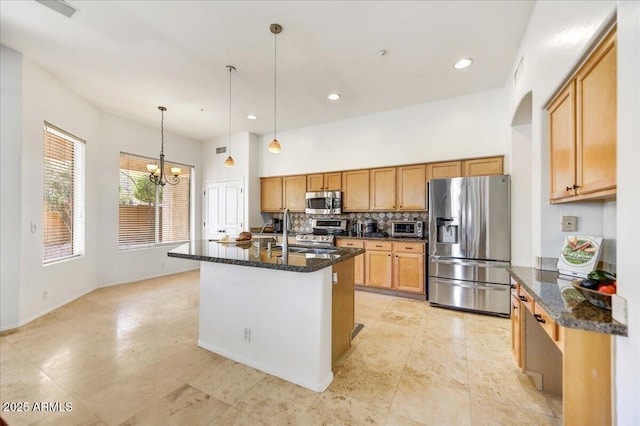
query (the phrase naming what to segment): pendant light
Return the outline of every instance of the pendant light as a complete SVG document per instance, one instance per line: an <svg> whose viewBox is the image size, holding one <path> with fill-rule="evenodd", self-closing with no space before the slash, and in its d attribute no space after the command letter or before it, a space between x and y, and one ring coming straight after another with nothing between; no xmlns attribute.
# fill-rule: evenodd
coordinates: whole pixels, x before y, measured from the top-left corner
<svg viewBox="0 0 640 426"><path fill-rule="evenodd" d="M228 133L228 150L229 154L224 163L225 167L235 167L235 162L231 155L231 148L230 150L231 142L231 73L237 69L231 65L227 65L226 67L229 71L229 110Z"/></svg>
<svg viewBox="0 0 640 426"><path fill-rule="evenodd" d="M274 138L269 145L268 150L272 153L281 153L281 147L277 139L276 126L277 100L277 38L277 34L282 33L282 26L274 23L270 25L270 30L274 35Z"/></svg>
<svg viewBox="0 0 640 426"><path fill-rule="evenodd" d="M168 183L172 185L175 185L179 183L179 176L181 172L181 169L177 167L171 167L170 171L173 177L168 179L164 172L164 112L168 109L163 106L158 106L158 108L161 112L161 149L159 159L160 165L154 164L147 164L147 169L150 174L149 178L151 182L157 185L163 186Z"/></svg>

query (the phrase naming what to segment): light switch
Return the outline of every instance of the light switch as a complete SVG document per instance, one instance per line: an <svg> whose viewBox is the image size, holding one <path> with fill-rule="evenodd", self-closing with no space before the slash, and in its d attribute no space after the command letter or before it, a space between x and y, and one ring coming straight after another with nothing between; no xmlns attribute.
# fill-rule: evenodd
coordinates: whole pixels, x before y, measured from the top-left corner
<svg viewBox="0 0 640 426"><path fill-rule="evenodd" d="M577 217L575 216L563 216L562 219L562 231L567 232L576 231L577 229Z"/></svg>
<svg viewBox="0 0 640 426"><path fill-rule="evenodd" d="M31 233L36 233L37 231L37 227L35 223L31 223L30 226Z"/></svg>

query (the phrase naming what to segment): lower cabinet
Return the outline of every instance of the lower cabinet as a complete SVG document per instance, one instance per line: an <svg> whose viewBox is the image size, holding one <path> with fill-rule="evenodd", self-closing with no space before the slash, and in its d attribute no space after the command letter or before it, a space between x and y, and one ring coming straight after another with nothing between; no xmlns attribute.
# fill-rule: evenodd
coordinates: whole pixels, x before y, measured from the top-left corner
<svg viewBox="0 0 640 426"><path fill-rule="evenodd" d="M354 258L354 284L359 285L364 285L365 280L364 277L364 273L365 255L361 254ZM360 248L364 248L364 240L342 239L337 239L336 245L339 247Z"/></svg>
<svg viewBox="0 0 640 426"><path fill-rule="evenodd" d="M374 287L378 287L392 289L392 251L391 253L392 244L389 242L369 241L365 241L365 285Z"/></svg>
<svg viewBox="0 0 640 426"><path fill-rule="evenodd" d="M419 294L425 294L425 243L370 240L363 240L338 238L335 244L339 247L365 248L365 254L357 256L354 260L354 284L363 285L374 288L386 289Z"/></svg>
<svg viewBox="0 0 640 426"><path fill-rule="evenodd" d="M512 351L515 360L518 367L522 367L522 362L521 339L522 334L521 323L520 301L517 295L517 291L512 290L511 301L511 325L512 337L511 341Z"/></svg>

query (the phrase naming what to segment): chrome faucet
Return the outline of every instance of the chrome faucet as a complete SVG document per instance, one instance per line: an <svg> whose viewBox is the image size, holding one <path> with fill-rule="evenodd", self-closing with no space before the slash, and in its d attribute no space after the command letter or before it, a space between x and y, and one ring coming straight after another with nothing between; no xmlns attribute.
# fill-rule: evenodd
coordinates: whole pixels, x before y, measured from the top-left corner
<svg viewBox="0 0 640 426"><path fill-rule="evenodd" d="M254 245L256 247L260 250L262 247L262 235L266 227L271 225L272 227L272 222L266 222L261 229L258 235L258 239ZM276 239L272 237L274 240Z"/></svg>
<svg viewBox="0 0 640 426"><path fill-rule="evenodd" d="M289 208L285 208L283 218L283 240L282 245L283 257L284 255L285 257L288 252L288 233L290 225L290 213ZM286 261L286 256L285 258L285 263Z"/></svg>

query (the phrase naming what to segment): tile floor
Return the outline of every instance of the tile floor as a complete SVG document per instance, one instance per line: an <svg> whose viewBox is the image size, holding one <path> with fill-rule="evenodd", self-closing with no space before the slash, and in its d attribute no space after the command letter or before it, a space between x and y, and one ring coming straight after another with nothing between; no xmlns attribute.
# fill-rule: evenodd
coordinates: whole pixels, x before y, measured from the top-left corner
<svg viewBox="0 0 640 426"><path fill-rule="evenodd" d="M8 425L263 425L367 424L406 425L561 425L561 398L537 392L528 377L519 372L510 353L510 320L432 308L425 302L356 291L356 320L366 326L353 341L353 347L336 368L334 381L324 393L315 393L197 347L198 287L199 273L194 271L97 290L17 330L0 335L0 395L2 402L70 402L72 411L0 412Z"/></svg>

